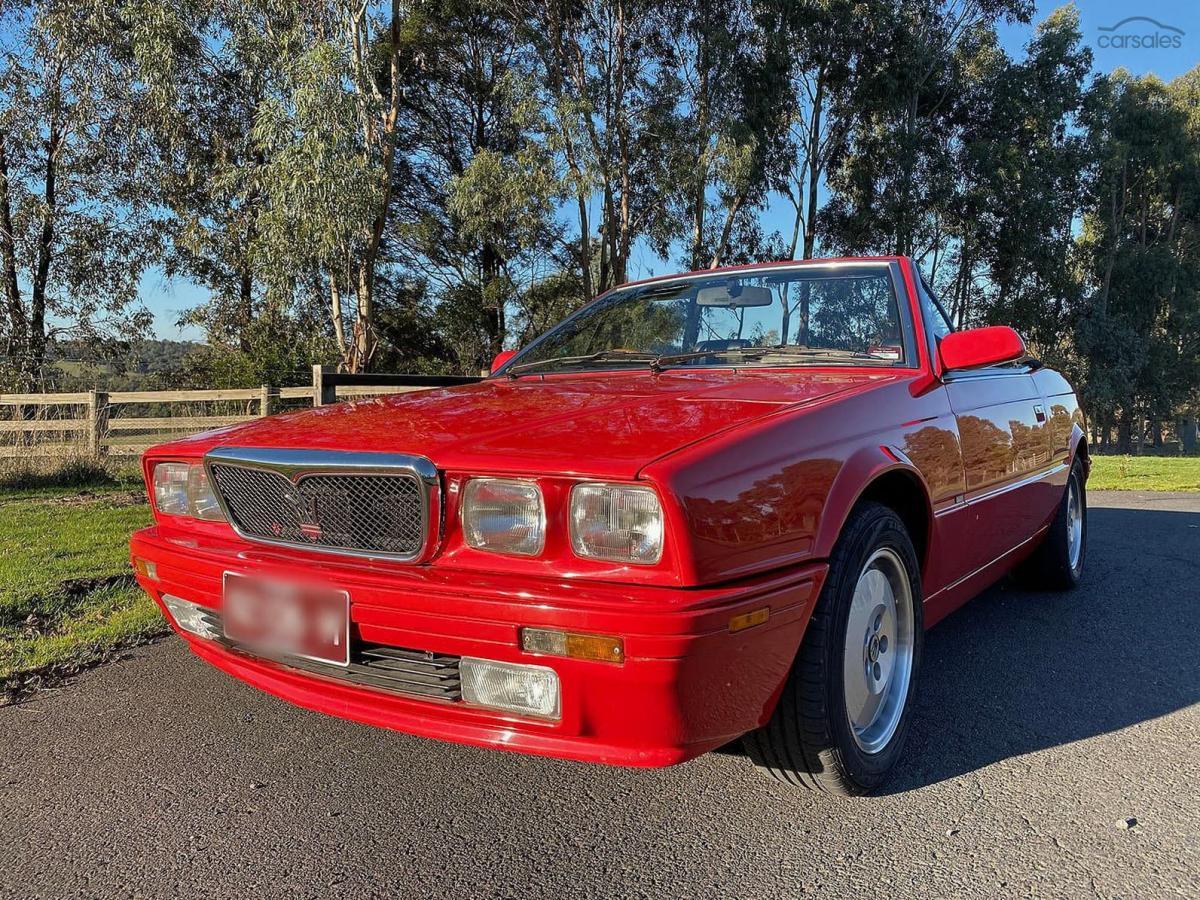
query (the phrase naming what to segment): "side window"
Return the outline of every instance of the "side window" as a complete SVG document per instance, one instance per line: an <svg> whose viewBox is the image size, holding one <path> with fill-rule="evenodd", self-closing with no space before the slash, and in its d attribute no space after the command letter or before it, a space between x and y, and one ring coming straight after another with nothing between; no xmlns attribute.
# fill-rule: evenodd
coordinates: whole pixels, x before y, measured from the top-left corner
<svg viewBox="0 0 1200 900"><path fill-rule="evenodd" d="M922 317L933 340L934 347L947 335L954 330L951 325L948 317L930 289L923 276L920 276L918 292L922 310Z"/></svg>

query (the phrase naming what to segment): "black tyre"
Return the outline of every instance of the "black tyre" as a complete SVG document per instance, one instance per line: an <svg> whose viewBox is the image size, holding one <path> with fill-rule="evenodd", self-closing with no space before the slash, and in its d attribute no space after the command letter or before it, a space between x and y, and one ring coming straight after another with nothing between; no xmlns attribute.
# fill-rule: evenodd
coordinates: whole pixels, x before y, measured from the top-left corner
<svg viewBox="0 0 1200 900"><path fill-rule="evenodd" d="M891 772L901 752L907 734L923 644L922 600L919 564L904 523L891 509L876 503L862 503L852 513L834 549L827 578L777 708L768 724L743 738L747 753L763 772L780 781L842 795L864 794L880 786Z"/></svg>
<svg viewBox="0 0 1200 900"><path fill-rule="evenodd" d="M1083 462L1077 459L1073 465L1054 519L1038 547L1013 573L1021 585L1032 590L1070 590L1080 582L1086 556L1087 521L1086 485Z"/></svg>

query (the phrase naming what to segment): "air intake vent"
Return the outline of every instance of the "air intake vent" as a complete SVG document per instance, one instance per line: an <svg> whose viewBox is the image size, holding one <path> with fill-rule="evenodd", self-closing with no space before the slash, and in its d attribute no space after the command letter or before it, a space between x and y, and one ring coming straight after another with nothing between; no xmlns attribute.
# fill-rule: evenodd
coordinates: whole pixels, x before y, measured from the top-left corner
<svg viewBox="0 0 1200 900"><path fill-rule="evenodd" d="M350 665L343 667L298 657L269 657L249 652L224 636L217 638L219 643L232 650L326 677L382 691L454 703L461 699L459 668L460 657L357 641L352 642ZM220 613L205 609L204 617L216 635L224 635Z"/></svg>

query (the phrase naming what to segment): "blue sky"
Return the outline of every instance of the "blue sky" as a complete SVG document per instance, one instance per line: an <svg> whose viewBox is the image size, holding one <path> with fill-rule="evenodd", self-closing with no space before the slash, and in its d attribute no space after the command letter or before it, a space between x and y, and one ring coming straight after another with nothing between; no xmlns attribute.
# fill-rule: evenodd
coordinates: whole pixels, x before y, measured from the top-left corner
<svg viewBox="0 0 1200 900"><path fill-rule="evenodd" d="M1084 39L1093 49L1095 70L1105 72L1122 66L1136 74L1153 73L1167 81L1200 63L1200 3L1183 3L1164 0L1081 0L1078 4ZM181 311L204 301L207 295L205 290L183 279L166 279L160 271L151 271L141 281L141 297L155 317L155 331L158 337L169 339L202 339L202 334L195 329L180 329L175 325ZM1002 25L999 30L1002 42L1012 55L1020 55L1032 32L1032 26ZM630 277L637 278L667 271L664 262L644 249L632 261ZM784 200L770 207L765 216L765 229L789 232L791 210ZM1156 33L1177 39L1178 47L1134 47L1129 37ZM1035 22L1043 19L1062 2L1038 2ZM1112 32L1102 31L1123 22L1123 26Z"/></svg>

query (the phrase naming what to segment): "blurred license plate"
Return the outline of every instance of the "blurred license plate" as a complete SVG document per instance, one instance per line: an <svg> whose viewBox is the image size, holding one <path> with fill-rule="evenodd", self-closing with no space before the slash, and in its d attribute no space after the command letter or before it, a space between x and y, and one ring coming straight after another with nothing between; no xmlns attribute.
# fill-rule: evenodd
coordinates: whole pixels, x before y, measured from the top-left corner
<svg viewBox="0 0 1200 900"><path fill-rule="evenodd" d="M349 664L349 596L346 592L319 586L291 584L227 573L224 580L223 624L225 636L237 645L272 656L289 655L341 666Z"/></svg>

